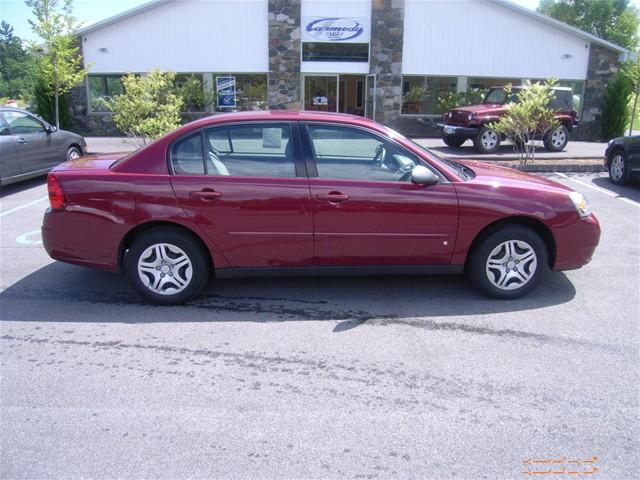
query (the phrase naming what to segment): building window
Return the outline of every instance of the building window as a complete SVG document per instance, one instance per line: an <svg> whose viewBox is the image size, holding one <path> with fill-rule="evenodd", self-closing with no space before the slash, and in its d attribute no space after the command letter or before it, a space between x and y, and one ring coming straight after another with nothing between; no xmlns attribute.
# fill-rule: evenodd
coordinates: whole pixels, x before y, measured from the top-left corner
<svg viewBox="0 0 640 480"><path fill-rule="evenodd" d="M402 83L402 114L411 114L434 115L444 113L441 110L442 99L451 93L456 92L457 86L457 77L415 76L404 76Z"/></svg>
<svg viewBox="0 0 640 480"><path fill-rule="evenodd" d="M507 84L516 85L520 85L522 81L520 78L497 78L475 77L469 77L467 83L469 88L478 89L486 91L490 88L497 86L506 86Z"/></svg>
<svg viewBox="0 0 640 480"><path fill-rule="evenodd" d="M120 75L88 75L89 95L89 99L90 107L92 112L108 112L110 111L105 101L111 100L114 96L122 94L124 92L122 78Z"/></svg>
<svg viewBox="0 0 640 480"><path fill-rule="evenodd" d="M342 43L306 42L302 44L302 61L346 62L368 62L369 48L369 43Z"/></svg>
<svg viewBox="0 0 640 480"><path fill-rule="evenodd" d="M211 104L213 110L218 112L241 111L264 110L267 106L267 74L251 74L215 73L213 76L213 100Z"/></svg>

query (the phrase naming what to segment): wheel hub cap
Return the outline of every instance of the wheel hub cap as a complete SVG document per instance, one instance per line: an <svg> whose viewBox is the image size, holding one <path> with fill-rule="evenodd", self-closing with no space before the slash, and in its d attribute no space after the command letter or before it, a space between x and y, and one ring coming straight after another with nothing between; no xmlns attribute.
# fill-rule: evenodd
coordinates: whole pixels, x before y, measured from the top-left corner
<svg viewBox="0 0 640 480"><path fill-rule="evenodd" d="M613 159L611 164L610 171L611 175L615 180L619 180L622 178L624 166L624 163L621 155L616 155Z"/></svg>
<svg viewBox="0 0 640 480"><path fill-rule="evenodd" d="M142 252L138 260L138 275L144 286L155 293L162 295L174 295L184 290L190 283L192 278L193 272L191 261L184 251L178 247L174 245L166 243L158 243L150 246Z"/></svg>
<svg viewBox="0 0 640 480"><path fill-rule="evenodd" d="M534 275L537 269L537 257L535 252L531 246L526 242L521 240L510 240L500 244L492 250L487 259L486 264L486 275L492 285L502 290L514 290L522 287L528 283Z"/></svg>

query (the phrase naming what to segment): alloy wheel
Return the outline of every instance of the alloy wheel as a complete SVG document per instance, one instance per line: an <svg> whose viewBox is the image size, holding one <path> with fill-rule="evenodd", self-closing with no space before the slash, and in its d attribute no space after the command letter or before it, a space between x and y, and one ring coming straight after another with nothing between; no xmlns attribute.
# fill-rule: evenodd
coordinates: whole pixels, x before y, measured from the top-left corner
<svg viewBox="0 0 640 480"><path fill-rule="evenodd" d="M611 178L615 181L619 181L622 179L624 171L624 160L621 154L617 153L613 158L611 162L610 168L610 172Z"/></svg>
<svg viewBox="0 0 640 480"><path fill-rule="evenodd" d="M488 150L494 149L498 141L498 137L496 132L492 130L486 130L481 137L481 142L483 147Z"/></svg>
<svg viewBox="0 0 640 480"><path fill-rule="evenodd" d="M565 144L566 140L566 134L563 128L561 127L559 128L558 128L552 133L551 140L552 145L556 148L560 148L561 147Z"/></svg>

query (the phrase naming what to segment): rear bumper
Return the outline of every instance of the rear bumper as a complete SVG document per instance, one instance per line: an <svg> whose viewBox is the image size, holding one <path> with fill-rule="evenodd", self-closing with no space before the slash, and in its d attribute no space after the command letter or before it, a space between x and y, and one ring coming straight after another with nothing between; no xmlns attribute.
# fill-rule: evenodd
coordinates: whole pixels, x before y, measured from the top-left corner
<svg viewBox="0 0 640 480"><path fill-rule="evenodd" d="M441 130L443 135L449 136L453 136L465 138L471 138L475 137L479 130L479 127L468 127L452 125L441 123L436 124Z"/></svg>
<svg viewBox="0 0 640 480"><path fill-rule="evenodd" d="M600 239L601 233L601 229L598 221L594 214L581 219L569 226L556 233L556 260L553 269L557 271L564 270L570 270L580 268L590 262Z"/></svg>

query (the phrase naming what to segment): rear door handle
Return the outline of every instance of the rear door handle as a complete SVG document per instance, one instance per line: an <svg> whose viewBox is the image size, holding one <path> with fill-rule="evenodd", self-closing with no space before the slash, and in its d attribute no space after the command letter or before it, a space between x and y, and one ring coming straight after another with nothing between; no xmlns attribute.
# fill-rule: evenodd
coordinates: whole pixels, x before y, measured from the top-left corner
<svg viewBox="0 0 640 480"><path fill-rule="evenodd" d="M205 200L214 200L223 196L222 192L218 192L213 190L203 190L199 191L193 191L189 192L189 197Z"/></svg>
<svg viewBox="0 0 640 480"><path fill-rule="evenodd" d="M338 192L331 192L327 194L320 194L316 195L317 200L327 201L331 203L337 203L345 201L349 199L349 195Z"/></svg>

